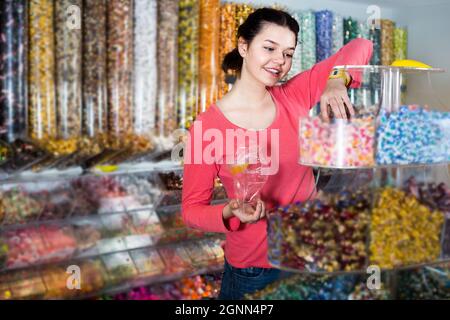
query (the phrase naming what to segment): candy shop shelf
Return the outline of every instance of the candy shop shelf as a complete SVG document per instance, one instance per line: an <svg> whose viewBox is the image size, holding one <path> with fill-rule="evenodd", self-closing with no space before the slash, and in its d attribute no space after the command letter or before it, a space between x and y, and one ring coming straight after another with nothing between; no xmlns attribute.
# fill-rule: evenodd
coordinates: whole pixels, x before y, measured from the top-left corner
<svg viewBox="0 0 450 320"><path fill-rule="evenodd" d="M120 252L140 248L156 248L197 239L206 239L216 237L216 235L197 231L184 226L178 210L168 213L164 211L155 212L152 207L139 210L125 212L93 215L84 217L74 217L60 221L56 220L52 221L32 222L22 225L10 225L0 229L0 249L0 262L4 261L5 265L0 268L0 272L7 272L18 269L24 269L80 258L92 258L107 253Z"/></svg>
<svg viewBox="0 0 450 320"><path fill-rule="evenodd" d="M361 166L338 166L324 165L311 163L299 162L300 165L311 167L321 172L321 174L328 172L324 170L346 170L350 171L355 170L367 170L371 169L375 170L380 169L411 169L425 167L437 167L446 165L450 166L450 160L445 162L428 163L424 163L396 164L385 165Z"/></svg>
<svg viewBox="0 0 450 320"><path fill-rule="evenodd" d="M65 298L84 299L101 295L121 292L135 287L177 280L183 277L207 273L214 273L223 270L223 252L218 242L212 239L203 239L176 246L167 246L156 249L150 248L144 248L102 255L94 259L81 259L68 261L64 264L55 264L51 266L38 268L25 274L21 271L7 274L0 274L0 298L24 299L33 298L58 299ZM67 280L69 276L66 270L70 266L76 266L80 268L80 290L70 290L67 286ZM195 255L192 254L192 249L196 251Z"/></svg>
<svg viewBox="0 0 450 320"><path fill-rule="evenodd" d="M122 285L112 287L102 290L88 294L79 296L74 299L88 299L98 297L104 295L112 295L121 293L126 292L134 288L146 286L171 282L187 277L206 274L214 274L223 271L223 262L221 262L216 265L198 269L194 271L188 271L180 272L176 274L168 275L157 275L145 278L141 278L135 279L128 281Z"/></svg>
<svg viewBox="0 0 450 320"><path fill-rule="evenodd" d="M307 275L313 274L319 276L329 276L352 275L367 274L368 269L369 265L367 265L366 269L357 270L353 271L323 271L305 270L301 270L278 265L273 263L269 261L269 264L273 267L283 271L290 272L296 274L303 274ZM391 268L379 268L380 272L390 272L407 271L413 269L422 268L426 267L427 268L431 268L443 265L443 264L450 263L450 258L442 260L424 263L412 264L407 266Z"/></svg>
<svg viewBox="0 0 450 320"><path fill-rule="evenodd" d="M246 298L252 300L363 300L436 300L448 300L450 296L450 276L448 264L442 264L435 267L422 267L406 270L400 270L393 272L380 272L380 288L376 290L372 290L367 287L367 274L355 275L344 277L329 274L323 275L297 274L282 280L276 282L264 289L246 297Z"/></svg>
<svg viewBox="0 0 450 320"><path fill-rule="evenodd" d="M406 167L410 166L450 164L450 112L429 111L421 107L411 106L400 106L399 111L389 112L382 110L380 115L347 120L341 119L334 119L329 123L317 117L299 119L299 163L308 166L335 169L358 169Z"/></svg>
<svg viewBox="0 0 450 320"><path fill-rule="evenodd" d="M159 172L163 172L178 171L182 170L182 164L169 161L157 162L146 162L135 164L105 165L97 166L87 170L77 166L62 170L54 169L48 169L37 172L33 171L23 171L0 178L0 184L9 183L14 183L40 181L47 181L61 180L79 177L103 176L116 175L139 174L151 174Z"/></svg>
<svg viewBox="0 0 450 320"><path fill-rule="evenodd" d="M392 179L384 175L372 175L365 172L360 174L343 175L322 188L318 193L315 199L279 208L268 215L269 262L275 267L293 272L325 274L366 273L369 266L374 265L385 271L402 270L450 262L450 191L448 182L436 182L434 177L425 172L424 176L429 181L418 181L417 177L399 176Z"/></svg>
<svg viewBox="0 0 450 320"><path fill-rule="evenodd" d="M403 73L416 73L420 74L425 73L442 73L447 71L441 68L436 68L414 67L398 67L394 66L376 65L342 65L334 67L337 69L342 69L352 71L359 71L380 72L389 71Z"/></svg>

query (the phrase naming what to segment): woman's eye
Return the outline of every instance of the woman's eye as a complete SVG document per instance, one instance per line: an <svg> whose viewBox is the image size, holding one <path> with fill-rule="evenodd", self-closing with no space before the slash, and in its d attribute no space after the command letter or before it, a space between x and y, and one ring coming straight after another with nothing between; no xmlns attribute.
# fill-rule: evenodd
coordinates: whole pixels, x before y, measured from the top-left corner
<svg viewBox="0 0 450 320"><path fill-rule="evenodd" d="M291 54L285 54L287 57L292 58L294 56Z"/></svg>
<svg viewBox="0 0 450 320"><path fill-rule="evenodd" d="M263 48L269 51L274 51L274 48L269 47L265 47Z"/></svg>

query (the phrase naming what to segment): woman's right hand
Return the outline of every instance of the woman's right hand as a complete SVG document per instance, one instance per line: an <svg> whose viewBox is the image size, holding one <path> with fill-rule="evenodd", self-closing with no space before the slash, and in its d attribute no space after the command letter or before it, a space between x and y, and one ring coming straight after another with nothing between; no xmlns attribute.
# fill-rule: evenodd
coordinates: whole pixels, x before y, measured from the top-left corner
<svg viewBox="0 0 450 320"><path fill-rule="evenodd" d="M223 212L223 218L228 219L234 216L238 218L242 223L254 223L261 219L266 215L264 202L258 199L256 203L253 207L251 204L246 204L244 207L244 211L237 200L233 199L224 207Z"/></svg>

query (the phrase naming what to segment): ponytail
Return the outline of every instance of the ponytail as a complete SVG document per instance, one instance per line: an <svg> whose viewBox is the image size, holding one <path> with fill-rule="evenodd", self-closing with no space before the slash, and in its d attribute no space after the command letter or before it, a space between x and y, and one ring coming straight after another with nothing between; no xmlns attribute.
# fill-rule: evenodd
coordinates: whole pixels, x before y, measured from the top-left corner
<svg viewBox="0 0 450 320"><path fill-rule="evenodd" d="M238 48L235 48L235 49L228 53L224 58L221 66L223 71L226 73L230 70L240 72L243 64L243 59L238 50Z"/></svg>

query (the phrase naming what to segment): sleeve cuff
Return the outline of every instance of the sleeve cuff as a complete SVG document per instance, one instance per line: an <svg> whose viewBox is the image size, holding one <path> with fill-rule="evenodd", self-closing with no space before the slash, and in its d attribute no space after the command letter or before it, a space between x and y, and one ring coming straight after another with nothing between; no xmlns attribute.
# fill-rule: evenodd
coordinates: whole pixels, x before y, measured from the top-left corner
<svg viewBox="0 0 450 320"><path fill-rule="evenodd" d="M241 223L239 219L236 217L234 217L234 216L228 219L223 219L223 214L222 216L223 208L227 205L225 204L221 205L220 206L220 210L218 214L220 220L225 232L230 232L237 231L239 228Z"/></svg>
<svg viewBox="0 0 450 320"><path fill-rule="evenodd" d="M232 217L224 221L224 224L227 230L230 231L236 231L239 229L241 222L237 217Z"/></svg>

